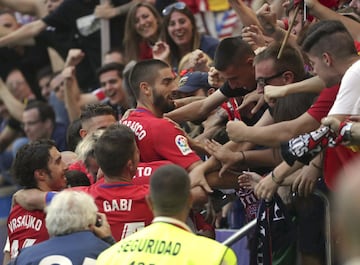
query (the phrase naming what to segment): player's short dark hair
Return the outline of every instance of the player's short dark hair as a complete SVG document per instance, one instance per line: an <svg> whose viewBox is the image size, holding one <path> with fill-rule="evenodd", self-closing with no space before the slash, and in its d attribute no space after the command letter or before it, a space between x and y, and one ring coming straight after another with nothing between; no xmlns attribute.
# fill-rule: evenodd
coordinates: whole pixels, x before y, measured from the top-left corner
<svg viewBox="0 0 360 265"><path fill-rule="evenodd" d="M152 85L155 83L155 79L156 79L158 75L158 71L165 68L169 68L169 65L164 62L160 60L153 59L147 60L146 60L136 63L131 71L129 78L129 82L132 90L137 100L139 98L140 90L140 83L142 82L146 82Z"/></svg>
<svg viewBox="0 0 360 265"><path fill-rule="evenodd" d="M119 176L128 161L133 158L135 150L136 145L135 138L133 131L125 125L117 124L113 124L108 127L95 144L94 148L94 152L96 160L98 164L106 176L110 178L114 176Z"/></svg>
<svg viewBox="0 0 360 265"><path fill-rule="evenodd" d="M108 105L104 104L89 104L85 106L82 111L80 117L81 124L83 125L83 123L94 117L108 115L113 115L115 118L116 120L116 116L113 109Z"/></svg>
<svg viewBox="0 0 360 265"><path fill-rule="evenodd" d="M310 53L316 56L321 56L323 52L328 52L335 58L345 58L351 55L356 55L357 51L354 44L354 41L344 24L337 20L322 20L309 27L306 32L298 41L304 52Z"/></svg>
<svg viewBox="0 0 360 265"><path fill-rule="evenodd" d="M221 41L217 47L214 58L214 65L217 70L222 71L226 70L229 66L233 65L237 65L245 63L245 59L249 57L254 57L255 54L250 45L240 37L229 37L231 38L226 38Z"/></svg>
<svg viewBox="0 0 360 265"><path fill-rule="evenodd" d="M35 171L39 169L43 169L48 170L48 163L50 158L50 154L49 150L56 146L54 141L47 139L42 139L26 144L19 149L13 162L11 170L14 178L17 184L26 188L37 188L37 182L34 175Z"/></svg>

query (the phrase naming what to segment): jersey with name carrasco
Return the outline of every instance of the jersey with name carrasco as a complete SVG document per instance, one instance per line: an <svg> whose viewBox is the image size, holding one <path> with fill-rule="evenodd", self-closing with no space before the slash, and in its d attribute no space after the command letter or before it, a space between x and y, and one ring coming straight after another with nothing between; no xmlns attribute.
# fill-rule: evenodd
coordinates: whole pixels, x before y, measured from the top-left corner
<svg viewBox="0 0 360 265"><path fill-rule="evenodd" d="M176 225L163 222L155 222L142 230L117 243L99 255L96 265L113 265L121 263L134 265L143 264L147 265L152 264L161 265L174 264L191 265L195 264L220 265L222 261L226 261L228 265L233 265L237 264L236 257L233 251L227 247L211 239L202 236L198 236Z"/></svg>
<svg viewBox="0 0 360 265"><path fill-rule="evenodd" d="M153 215L146 202L145 197L149 192L149 185L135 185L131 183L123 182L105 183L102 179L88 187L77 187L74 189L84 191L91 195L94 199L99 211L105 214L110 225L113 237L118 241L139 230L150 224L153 218Z"/></svg>
<svg viewBox="0 0 360 265"><path fill-rule="evenodd" d="M134 131L137 144L140 151L140 161L144 162L148 162L162 160L167 160L186 169L201 158L197 156L190 147L186 138L182 130L181 130L172 122L167 119L155 117L149 110L142 108L137 108L135 111L131 112L127 118L121 121L122 124L126 125Z"/></svg>
<svg viewBox="0 0 360 265"><path fill-rule="evenodd" d="M161 166L169 164L173 164L169 161L164 160L162 161L156 161L144 163L145 162L140 162L137 167L137 170L136 174L133 178L132 183L138 185L149 184L151 175L155 172L155 170Z"/></svg>
<svg viewBox="0 0 360 265"><path fill-rule="evenodd" d="M15 205L11 211L8 218L7 224L7 228L10 245L10 252L11 258L16 257L21 249L38 243L47 240L49 237L46 226L45 221L45 213L39 210L29 211L23 208L19 205Z"/></svg>

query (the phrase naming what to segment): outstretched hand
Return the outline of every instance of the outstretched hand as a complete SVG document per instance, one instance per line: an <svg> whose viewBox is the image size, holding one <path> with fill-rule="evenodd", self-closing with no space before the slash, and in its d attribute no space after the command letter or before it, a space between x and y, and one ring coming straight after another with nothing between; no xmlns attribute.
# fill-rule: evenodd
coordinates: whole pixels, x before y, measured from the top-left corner
<svg viewBox="0 0 360 265"><path fill-rule="evenodd" d="M257 184L261 181L262 177L258 174L256 172L244 171L242 172L244 173L239 176L238 177L238 183L240 188L247 189L254 189Z"/></svg>
<svg viewBox="0 0 360 265"><path fill-rule="evenodd" d="M238 110L241 110L256 102L255 106L251 108L251 114L256 114L261 108L265 103L264 96L262 93L258 93L255 89L255 91L253 91L244 96L244 97L241 104L238 108Z"/></svg>
<svg viewBox="0 0 360 265"><path fill-rule="evenodd" d="M258 199L260 199L271 200L273 196L277 190L279 186L278 184L277 184L272 180L271 173L270 173L258 183L255 187L254 192Z"/></svg>
<svg viewBox="0 0 360 265"><path fill-rule="evenodd" d="M197 166L192 170L191 170L189 174L191 185L191 187L201 186L207 193L212 193L213 191L209 185L206 179L205 174L201 167Z"/></svg>
<svg viewBox="0 0 360 265"><path fill-rule="evenodd" d="M222 166L219 172L219 176L222 177L226 174L224 173L229 170L234 164L239 162L236 158L233 151L214 140L206 140L205 143L205 149L208 153L216 158L222 165Z"/></svg>

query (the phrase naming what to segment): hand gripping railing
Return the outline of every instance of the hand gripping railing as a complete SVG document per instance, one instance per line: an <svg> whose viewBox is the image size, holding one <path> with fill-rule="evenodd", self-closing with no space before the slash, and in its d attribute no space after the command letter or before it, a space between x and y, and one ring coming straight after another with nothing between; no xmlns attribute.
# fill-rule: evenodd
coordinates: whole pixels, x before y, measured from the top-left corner
<svg viewBox="0 0 360 265"><path fill-rule="evenodd" d="M329 200L324 193L318 190L314 190L314 195L318 196L323 202L324 203L325 219L325 245L326 263L327 265L331 265L332 263L332 259L331 236L331 230L330 226L331 222L330 209L330 204ZM235 233L234 234L224 241L221 243L223 244L230 247L231 246L238 241L248 234L256 225L257 219L252 220L252 221L245 225L241 228Z"/></svg>

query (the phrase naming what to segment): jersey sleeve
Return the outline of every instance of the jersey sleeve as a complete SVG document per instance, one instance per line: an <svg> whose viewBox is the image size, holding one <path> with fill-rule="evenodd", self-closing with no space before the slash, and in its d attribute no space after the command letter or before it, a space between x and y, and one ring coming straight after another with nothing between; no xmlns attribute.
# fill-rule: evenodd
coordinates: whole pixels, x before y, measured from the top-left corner
<svg viewBox="0 0 360 265"><path fill-rule="evenodd" d="M180 129L176 128L176 125L167 120L163 120L153 129L166 133L167 137L159 137L155 143L155 148L158 153L162 155L165 160L168 160L186 169L196 162L200 160L200 157L193 151L189 145L188 139Z"/></svg>
<svg viewBox="0 0 360 265"><path fill-rule="evenodd" d="M326 117L334 103L337 94L339 89L339 85L335 85L334 87L328 88L323 89L322 91L313 105L308 109L307 113L320 123L322 118Z"/></svg>

